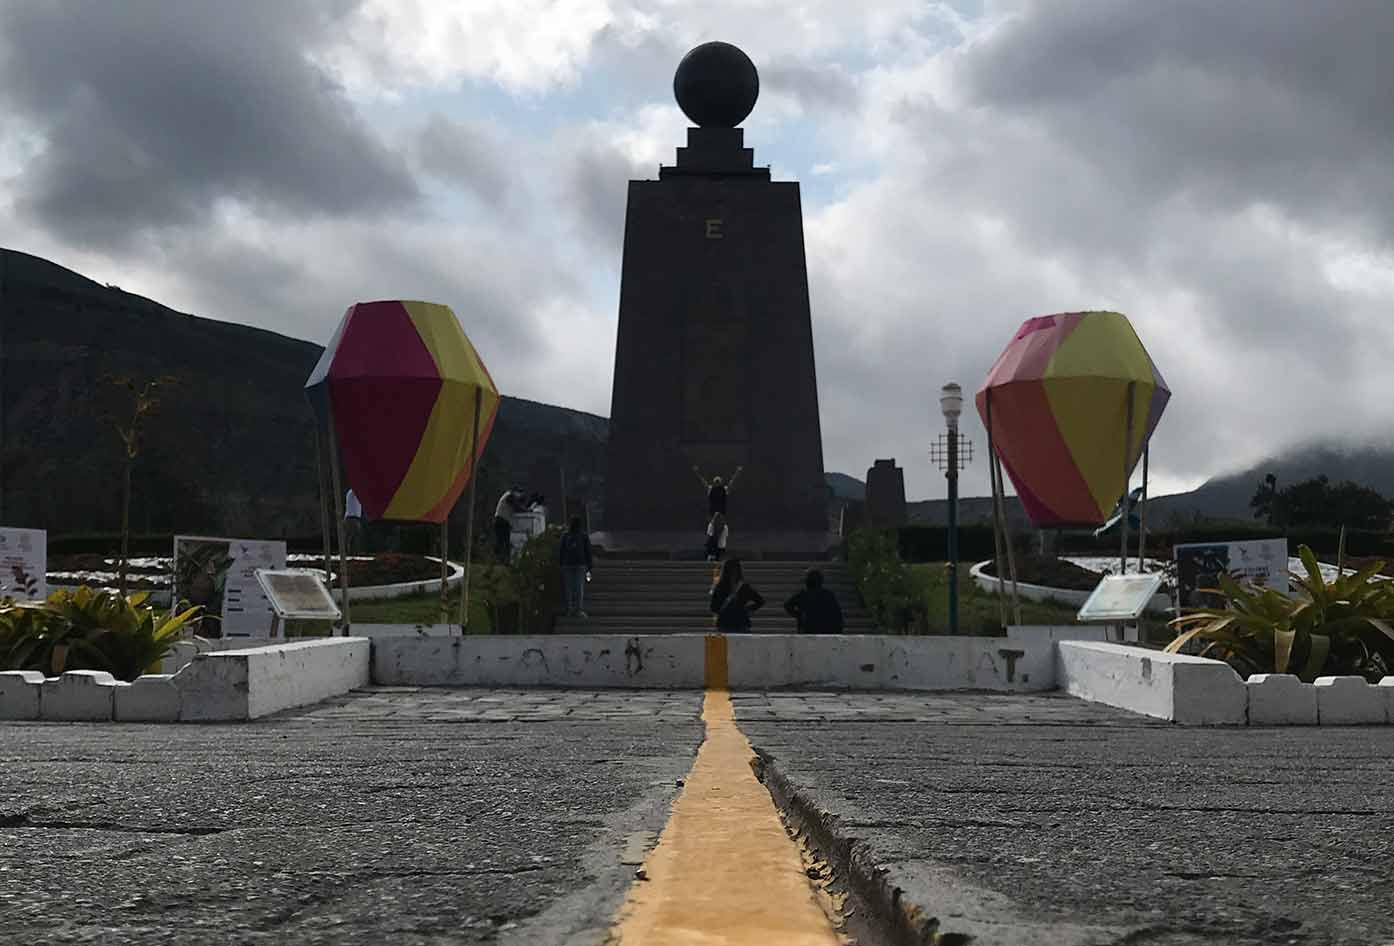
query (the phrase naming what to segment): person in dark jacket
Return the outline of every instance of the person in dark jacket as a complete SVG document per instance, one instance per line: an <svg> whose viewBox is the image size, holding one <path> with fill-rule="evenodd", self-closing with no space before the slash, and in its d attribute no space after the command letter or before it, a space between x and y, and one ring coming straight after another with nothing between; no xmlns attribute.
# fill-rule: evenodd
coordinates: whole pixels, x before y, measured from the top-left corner
<svg viewBox="0 0 1394 946"><path fill-rule="evenodd" d="M718 630L725 632L745 632L751 629L751 614L764 605L764 599L757 590L745 581L739 559L730 559L723 564L719 578L710 593L710 609L715 616Z"/></svg>
<svg viewBox="0 0 1394 946"><path fill-rule="evenodd" d="M584 610L584 589L593 565L591 542L580 517L571 517L568 531L562 535L559 546L559 554L568 615L578 615L583 618L589 617Z"/></svg>
<svg viewBox="0 0 1394 946"><path fill-rule="evenodd" d="M787 613L796 619L798 632L813 634L835 634L843 632L843 614L835 595L823 587L823 575L819 569L809 569L805 578L805 587L790 597L785 603L784 607Z"/></svg>

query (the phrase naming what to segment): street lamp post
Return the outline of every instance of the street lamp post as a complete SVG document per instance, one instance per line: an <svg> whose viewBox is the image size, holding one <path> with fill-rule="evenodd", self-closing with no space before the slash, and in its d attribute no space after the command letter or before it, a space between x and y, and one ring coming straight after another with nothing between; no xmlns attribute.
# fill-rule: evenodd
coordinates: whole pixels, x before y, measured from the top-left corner
<svg viewBox="0 0 1394 946"><path fill-rule="evenodd" d="M932 457L945 471L948 487L948 526L947 533L949 634L957 634L959 629L958 588L958 477L960 469L971 457L971 444L962 443L958 425L963 403L962 389L957 383L949 382L941 388L940 405L947 429L947 435L941 435L941 448L932 451Z"/></svg>

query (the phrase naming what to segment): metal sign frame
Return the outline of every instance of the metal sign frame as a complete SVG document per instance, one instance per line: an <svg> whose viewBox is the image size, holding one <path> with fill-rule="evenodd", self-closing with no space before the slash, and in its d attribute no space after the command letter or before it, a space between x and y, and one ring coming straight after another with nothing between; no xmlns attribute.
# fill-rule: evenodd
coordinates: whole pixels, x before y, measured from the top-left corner
<svg viewBox="0 0 1394 946"><path fill-rule="evenodd" d="M1083 623L1117 623L1137 620L1145 612L1161 586L1164 577L1161 572L1140 574L1104 575L1077 614L1077 620ZM1127 609L1117 606L1110 610L1103 610L1102 600L1117 593L1129 595ZM1119 586L1126 586L1120 591L1115 591Z"/></svg>
<svg viewBox="0 0 1394 946"><path fill-rule="evenodd" d="M256 578L280 620L310 620L336 622L341 619L342 614L331 593L324 583L323 577L318 571L310 569L256 569ZM325 607L315 610L288 607L280 599L276 590L268 579L283 576L312 579L323 598Z"/></svg>

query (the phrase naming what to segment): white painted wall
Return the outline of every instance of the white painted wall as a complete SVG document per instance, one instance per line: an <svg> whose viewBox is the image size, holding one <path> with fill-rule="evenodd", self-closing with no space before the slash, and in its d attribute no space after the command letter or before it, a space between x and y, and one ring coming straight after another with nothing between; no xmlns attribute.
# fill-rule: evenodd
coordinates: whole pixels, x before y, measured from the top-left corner
<svg viewBox="0 0 1394 946"><path fill-rule="evenodd" d="M702 688L705 677L704 635L673 634L630 637L619 635L587 635L428 637L377 637L373 643L372 681L378 685L549 687Z"/></svg>
<svg viewBox="0 0 1394 946"><path fill-rule="evenodd" d="M732 635L728 637L730 686L734 689L759 689L793 687L905 690L1046 690L1054 687L1054 654L1050 641L1026 642L1006 638L876 635Z"/></svg>

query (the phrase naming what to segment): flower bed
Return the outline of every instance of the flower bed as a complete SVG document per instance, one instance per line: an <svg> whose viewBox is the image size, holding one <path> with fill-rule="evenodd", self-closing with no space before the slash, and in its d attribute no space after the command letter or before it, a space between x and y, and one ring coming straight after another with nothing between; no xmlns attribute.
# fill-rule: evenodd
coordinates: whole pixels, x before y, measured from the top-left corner
<svg viewBox="0 0 1394 946"><path fill-rule="evenodd" d="M423 581L440 578L440 561L420 555L393 553L380 554L352 556L348 558L350 585L355 588ZM114 557L96 553L50 555L47 582L52 587L87 585L95 587L115 587L118 580L118 560ZM130 590L168 591L172 581L172 558L168 556L132 558L128 564L128 585ZM322 570L323 554L298 553L287 556L287 566ZM336 555L331 561L336 570L333 580L336 587L340 584L337 572L339 560Z"/></svg>

